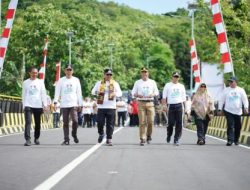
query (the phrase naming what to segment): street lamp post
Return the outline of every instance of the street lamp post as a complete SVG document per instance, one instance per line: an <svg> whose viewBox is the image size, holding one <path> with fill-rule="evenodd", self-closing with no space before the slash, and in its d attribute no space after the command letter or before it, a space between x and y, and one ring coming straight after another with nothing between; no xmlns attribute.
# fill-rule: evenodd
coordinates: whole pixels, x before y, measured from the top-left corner
<svg viewBox="0 0 250 190"><path fill-rule="evenodd" d="M194 14L197 7L197 4L193 3L189 3L188 6L189 11L190 9L191 17L191 36L193 40L194 38ZM190 63L190 92L192 96L193 88L193 72L192 63Z"/></svg>
<svg viewBox="0 0 250 190"><path fill-rule="evenodd" d="M75 34L73 32L69 31L68 33L67 31L67 35L69 38L69 65L71 65L71 50L72 40L72 36Z"/></svg>
<svg viewBox="0 0 250 190"><path fill-rule="evenodd" d="M110 44L108 44L108 45L110 49L110 67L112 70L113 58L113 48L114 44L112 43Z"/></svg>

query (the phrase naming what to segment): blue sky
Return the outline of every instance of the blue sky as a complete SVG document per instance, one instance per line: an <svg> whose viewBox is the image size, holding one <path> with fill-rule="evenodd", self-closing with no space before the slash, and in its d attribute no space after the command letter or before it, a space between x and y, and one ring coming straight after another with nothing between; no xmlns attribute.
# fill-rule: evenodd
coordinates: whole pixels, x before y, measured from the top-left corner
<svg viewBox="0 0 250 190"><path fill-rule="evenodd" d="M174 11L176 11L177 8L187 8L188 2L194 2L191 0L97 0L100 1L106 2L111 1L113 1L119 4L125 4L133 8L138 9L145 11L149 13L158 14Z"/></svg>

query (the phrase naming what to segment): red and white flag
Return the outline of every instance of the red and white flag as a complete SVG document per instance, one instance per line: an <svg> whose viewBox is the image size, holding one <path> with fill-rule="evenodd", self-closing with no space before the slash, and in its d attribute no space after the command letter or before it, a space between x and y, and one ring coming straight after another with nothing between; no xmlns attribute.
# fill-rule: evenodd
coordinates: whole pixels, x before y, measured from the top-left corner
<svg viewBox="0 0 250 190"><path fill-rule="evenodd" d="M213 17L213 26L214 24L216 29L217 35L217 39L219 46L220 44L221 62L224 66L224 71L225 73L234 72L233 69L233 65L231 57L227 35L223 19L223 17L220 5L220 1L218 0L211 0L212 11Z"/></svg>
<svg viewBox="0 0 250 190"><path fill-rule="evenodd" d="M39 74L39 78L44 81L45 79L46 64L48 49L48 35L45 40L45 46L43 52L43 62L40 66Z"/></svg>
<svg viewBox="0 0 250 190"><path fill-rule="evenodd" d="M192 69L194 77L195 83L199 83L201 82L200 73L200 66L197 54L196 46L194 38L192 39L191 39L189 43L191 50L190 52L191 56L191 61Z"/></svg>
<svg viewBox="0 0 250 190"><path fill-rule="evenodd" d="M61 70L61 61L58 61L60 62L56 63L56 74L54 86L56 86L56 85L60 78Z"/></svg>
<svg viewBox="0 0 250 190"><path fill-rule="evenodd" d="M1 75L3 68L4 61L7 49L10 36L14 19L17 6L18 2L18 0L11 0L9 4L8 10L6 16L6 25L2 33L2 36L0 42L0 77L1 79Z"/></svg>

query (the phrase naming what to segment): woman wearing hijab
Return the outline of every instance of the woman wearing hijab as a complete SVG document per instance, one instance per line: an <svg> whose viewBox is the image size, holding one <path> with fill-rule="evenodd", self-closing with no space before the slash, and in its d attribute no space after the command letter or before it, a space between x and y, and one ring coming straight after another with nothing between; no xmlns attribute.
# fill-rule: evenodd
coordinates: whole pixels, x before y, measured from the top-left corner
<svg viewBox="0 0 250 190"><path fill-rule="evenodd" d="M214 103L207 90L206 85L205 83L202 83L199 87L197 91L193 97L192 103L192 107L193 113L195 119L195 123L197 128L197 133L198 139L197 144L200 145L204 145L205 143L205 137L207 130L209 121L213 115L214 107Z"/></svg>

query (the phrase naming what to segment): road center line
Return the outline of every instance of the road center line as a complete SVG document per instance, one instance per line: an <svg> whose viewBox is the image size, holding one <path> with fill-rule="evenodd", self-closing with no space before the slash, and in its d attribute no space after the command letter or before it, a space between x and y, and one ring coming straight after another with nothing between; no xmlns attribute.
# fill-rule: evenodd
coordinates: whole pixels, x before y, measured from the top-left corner
<svg viewBox="0 0 250 190"><path fill-rule="evenodd" d="M86 151L69 163L54 174L51 176L46 180L35 188L33 189L36 190L48 190L52 188L53 187L67 175L81 163L86 159L99 148L104 144L105 140L105 138L102 143L98 144L95 145ZM114 131L114 134L124 128L122 127L120 127Z"/></svg>

